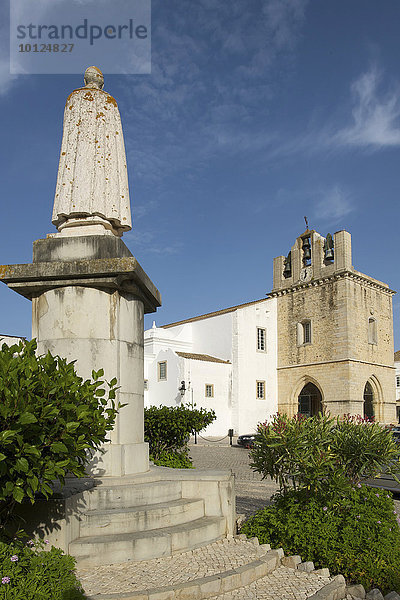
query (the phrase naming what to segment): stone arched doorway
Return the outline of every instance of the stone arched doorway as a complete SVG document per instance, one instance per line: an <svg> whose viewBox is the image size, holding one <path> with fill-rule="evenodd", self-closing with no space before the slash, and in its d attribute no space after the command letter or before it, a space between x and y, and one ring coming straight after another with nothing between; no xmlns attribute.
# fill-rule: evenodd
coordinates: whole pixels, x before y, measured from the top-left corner
<svg viewBox="0 0 400 600"><path fill-rule="evenodd" d="M374 392L372 387L369 381L367 381L364 388L363 399L363 414L364 418L369 419L375 419L374 400Z"/></svg>
<svg viewBox="0 0 400 600"><path fill-rule="evenodd" d="M298 413L308 417L311 417L323 412L322 398L320 390L313 383L309 382L302 389L298 397Z"/></svg>

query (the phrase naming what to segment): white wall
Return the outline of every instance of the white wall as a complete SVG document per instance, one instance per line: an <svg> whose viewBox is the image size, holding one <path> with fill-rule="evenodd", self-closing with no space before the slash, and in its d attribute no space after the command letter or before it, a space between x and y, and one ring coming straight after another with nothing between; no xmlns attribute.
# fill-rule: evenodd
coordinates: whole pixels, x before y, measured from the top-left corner
<svg viewBox="0 0 400 600"><path fill-rule="evenodd" d="M255 431L258 423L270 419L273 414L277 412L277 300L273 298L236 310L233 331L233 362L232 366L233 380L233 395L232 399L233 425L236 434L249 433ZM266 328L266 351L257 351L257 327ZM265 381L266 387L266 399L258 400L256 396L256 380Z"/></svg>
<svg viewBox="0 0 400 600"><path fill-rule="evenodd" d="M192 331L192 342L193 348L192 352L198 353L202 353L226 360L232 360L232 316L234 312L224 314L196 321L191 323Z"/></svg>
<svg viewBox="0 0 400 600"><path fill-rule="evenodd" d="M181 395L179 391L180 384L184 377L183 361L172 349L159 351L155 357L147 357L145 364L145 377L148 381L148 390L144 392L144 407L165 405L168 406L176 406L180 404L181 400ZM167 380L158 381L158 362L167 361Z"/></svg>
<svg viewBox="0 0 400 600"><path fill-rule="evenodd" d="M16 337L5 335L0 335L0 350L3 344L6 344L7 346L11 346L15 344L19 344L19 342L24 340L25 338L20 337Z"/></svg>
<svg viewBox="0 0 400 600"><path fill-rule="evenodd" d="M184 359L185 369L185 379L188 389L183 399L184 404L195 403L197 408L213 409L216 413L217 419L200 434L205 437L210 436L214 436L223 437L227 435L228 430L231 426L231 363L219 363L190 359ZM214 386L214 397L205 397L205 384L210 384Z"/></svg>

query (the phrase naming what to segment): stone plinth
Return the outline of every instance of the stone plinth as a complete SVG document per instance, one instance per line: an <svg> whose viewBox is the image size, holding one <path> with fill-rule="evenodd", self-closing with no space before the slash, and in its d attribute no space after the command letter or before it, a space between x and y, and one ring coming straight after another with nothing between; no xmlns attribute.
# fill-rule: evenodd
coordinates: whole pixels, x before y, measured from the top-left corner
<svg viewBox="0 0 400 600"><path fill-rule="evenodd" d="M126 406L122 408L110 437L112 442L105 446L105 453L96 455L89 469L90 474L98 476L120 476L146 472L148 468L148 445L144 442L143 419L143 313L154 312L161 303L160 294L122 241L111 234L98 236L54 237L34 242L34 263L0 266L0 277L9 287L32 301L32 336L37 339L39 352L45 354L48 350L69 360L77 360L77 372L84 378L90 378L93 369L103 368L108 382L115 376L120 386L117 399Z"/></svg>

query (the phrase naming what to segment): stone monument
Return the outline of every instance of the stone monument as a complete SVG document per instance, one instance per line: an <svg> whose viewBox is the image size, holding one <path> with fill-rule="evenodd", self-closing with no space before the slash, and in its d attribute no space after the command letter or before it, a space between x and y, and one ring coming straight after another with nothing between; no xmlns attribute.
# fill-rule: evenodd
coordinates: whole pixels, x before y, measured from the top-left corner
<svg viewBox="0 0 400 600"><path fill-rule="evenodd" d="M94 458L88 470L89 477L83 481L71 478L59 492L61 498L37 501L21 508L28 533L49 539L52 544L75 556L81 567L153 558L191 549L233 533L235 526L235 499L232 473L170 469L149 465L148 446L144 441L144 422L143 395L144 313L154 312L161 302L160 294L121 239L122 234L131 228L131 222L126 159L120 118L117 103L103 88L103 75L97 67L89 67L85 74L85 87L73 91L66 102L62 143L52 221L59 231L33 243L33 263L0 266L0 279L12 289L32 301L32 337L37 339L39 353L51 352L76 362L77 371L84 378L90 377L93 369L104 368L106 380L116 377L119 385L118 400L123 404L108 443Z"/></svg>
<svg viewBox="0 0 400 600"><path fill-rule="evenodd" d="M33 264L9 266L1 278L12 289L32 300L32 337L36 337L40 354L48 351L77 362L77 371L85 378L91 377L92 369L104 368L106 379L117 378L120 386L119 401L126 406L121 410L105 452L96 456L90 470L91 474L102 476L121 476L149 471L148 445L143 441L143 313L154 312L161 303L160 294L121 239L123 232L131 229L131 220L126 159L120 115L115 99L103 90L103 74L95 67L89 67L85 73L85 87L73 91L66 100L62 141L52 221L59 231L33 243Z"/></svg>

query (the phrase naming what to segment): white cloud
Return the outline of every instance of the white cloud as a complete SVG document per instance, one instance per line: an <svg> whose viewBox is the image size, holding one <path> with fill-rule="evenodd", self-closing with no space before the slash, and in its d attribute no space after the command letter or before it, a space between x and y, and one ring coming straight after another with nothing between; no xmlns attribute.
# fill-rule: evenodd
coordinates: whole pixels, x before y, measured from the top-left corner
<svg viewBox="0 0 400 600"><path fill-rule="evenodd" d="M338 185L336 185L331 188L318 192L318 199L314 207L314 218L315 218L321 221L328 221L333 224L339 221L355 209L355 206L353 200L348 192Z"/></svg>
<svg viewBox="0 0 400 600"><path fill-rule="evenodd" d="M381 91L383 75L376 66L372 66L367 72L363 74L352 84L351 91L353 100L352 119L352 124L340 130L332 140L334 144L354 146L376 149L400 145L400 88L398 84L387 92Z"/></svg>

